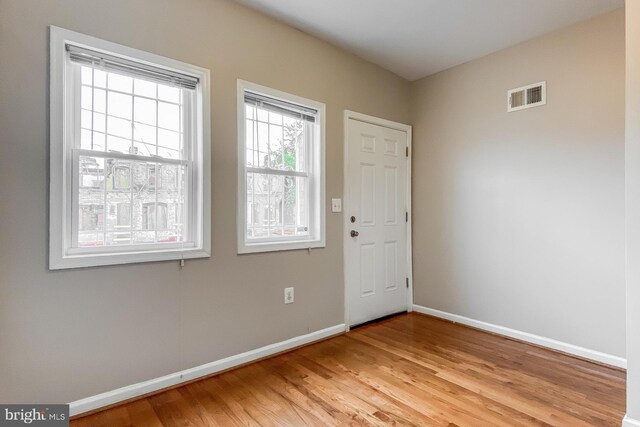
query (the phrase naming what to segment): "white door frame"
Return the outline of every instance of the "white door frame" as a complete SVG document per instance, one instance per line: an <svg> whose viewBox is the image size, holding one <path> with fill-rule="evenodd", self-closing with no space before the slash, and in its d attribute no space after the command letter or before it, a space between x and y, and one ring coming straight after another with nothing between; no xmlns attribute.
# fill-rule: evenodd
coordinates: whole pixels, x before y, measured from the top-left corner
<svg viewBox="0 0 640 427"><path fill-rule="evenodd" d="M344 321L347 331L350 329L349 324L349 300L347 266L350 261L347 245L350 241L350 237L346 232L350 227L348 211L349 191L349 124L350 119L392 129L406 132L407 136L408 156L406 157L407 165L407 181L406 196L408 217L406 231L407 276L408 278L407 301L407 312L413 312L412 240L411 242L412 228L411 189L411 166L412 144L412 126L379 118L348 110L344 111L344 151L343 164L344 170L343 183L344 187L343 192L343 263L344 285Z"/></svg>

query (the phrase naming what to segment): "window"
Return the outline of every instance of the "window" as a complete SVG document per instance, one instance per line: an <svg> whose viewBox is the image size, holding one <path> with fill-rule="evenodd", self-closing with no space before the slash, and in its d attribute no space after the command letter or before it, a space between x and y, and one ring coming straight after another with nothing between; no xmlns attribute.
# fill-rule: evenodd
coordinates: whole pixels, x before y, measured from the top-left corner
<svg viewBox="0 0 640 427"><path fill-rule="evenodd" d="M115 160L117 161L108 161L108 168L114 172L110 173L112 179L112 183L111 190L130 190L131 186L131 169L128 162L122 162ZM90 158L84 158L87 160L97 160L94 158ZM82 197L82 191L79 196Z"/></svg>
<svg viewBox="0 0 640 427"><path fill-rule="evenodd" d="M56 269L136 262L205 257L210 255L210 190L209 71L201 68L51 26L51 90L50 269Z"/></svg>
<svg viewBox="0 0 640 427"><path fill-rule="evenodd" d="M128 202L117 203L117 227L128 229L131 225L131 204Z"/></svg>
<svg viewBox="0 0 640 427"><path fill-rule="evenodd" d="M146 230L167 230L167 203L145 203L143 206L142 229ZM175 241L176 236L168 236L169 241Z"/></svg>
<svg viewBox="0 0 640 427"><path fill-rule="evenodd" d="M80 211L78 221L79 225L78 226L79 230L84 232L85 231L91 233L101 228L104 222L104 205L88 204L84 204L79 207Z"/></svg>
<svg viewBox="0 0 640 427"><path fill-rule="evenodd" d="M324 104L309 100L243 81L238 81L238 155L239 159L238 178L238 252L243 253L324 247L325 237L324 222L325 218L324 201Z"/></svg>

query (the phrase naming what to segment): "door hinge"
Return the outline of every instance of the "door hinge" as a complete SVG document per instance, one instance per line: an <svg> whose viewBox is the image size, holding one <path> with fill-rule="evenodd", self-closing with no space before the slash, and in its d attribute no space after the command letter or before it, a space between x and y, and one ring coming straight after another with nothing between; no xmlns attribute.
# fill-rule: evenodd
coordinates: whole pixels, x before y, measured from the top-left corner
<svg viewBox="0 0 640 427"><path fill-rule="evenodd" d="M405 221L408 222L408 210L406 213Z"/></svg>
<svg viewBox="0 0 640 427"><path fill-rule="evenodd" d="M406 150L406 157L409 157L409 148L407 145Z"/></svg>
<svg viewBox="0 0 640 427"><path fill-rule="evenodd" d="M409 280L410 279L406 278L406 288L409 288Z"/></svg>

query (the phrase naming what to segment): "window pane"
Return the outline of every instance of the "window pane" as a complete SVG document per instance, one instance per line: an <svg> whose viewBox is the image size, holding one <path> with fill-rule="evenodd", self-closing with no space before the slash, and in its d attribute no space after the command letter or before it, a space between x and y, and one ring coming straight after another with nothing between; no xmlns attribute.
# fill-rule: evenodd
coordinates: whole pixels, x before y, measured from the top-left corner
<svg viewBox="0 0 640 427"><path fill-rule="evenodd" d="M266 205L268 204L268 191L269 185L268 180L268 176L261 174L247 173L247 238L251 238L266 237L268 233L268 211L265 216Z"/></svg>
<svg viewBox="0 0 640 427"><path fill-rule="evenodd" d="M102 233L99 226L102 214L102 206L96 205L82 205L80 207L78 220L79 222L79 246L95 246L102 245Z"/></svg>
<svg viewBox="0 0 640 427"><path fill-rule="evenodd" d="M94 69L94 76L93 83L95 87L104 88L106 88L107 74L106 72L98 69Z"/></svg>
<svg viewBox="0 0 640 427"><path fill-rule="evenodd" d="M81 129L81 148L86 149L92 149L92 134L91 130Z"/></svg>
<svg viewBox="0 0 640 427"><path fill-rule="evenodd" d="M282 125L283 121L283 116L280 114L275 113L273 112L269 112L269 123L272 124Z"/></svg>
<svg viewBox="0 0 640 427"><path fill-rule="evenodd" d="M82 86L81 93L81 107L84 109L92 110L93 100L92 88L88 86Z"/></svg>
<svg viewBox="0 0 640 427"><path fill-rule="evenodd" d="M95 113L92 114L90 110L81 109L81 148L86 149L91 149L104 150L104 135L106 128L105 124L106 122L106 118L105 114ZM93 137L91 132L92 128L95 131L100 132L100 135L96 135L96 132L93 132Z"/></svg>
<svg viewBox="0 0 640 427"><path fill-rule="evenodd" d="M154 98L156 97L156 93L157 87L156 83L151 82L140 79L134 79L134 94Z"/></svg>
<svg viewBox="0 0 640 427"><path fill-rule="evenodd" d="M294 187L290 189L289 200L289 205L295 219L295 228L296 234L300 236L302 235L307 236L311 233L309 228L310 224L310 208L309 179L305 177L296 177Z"/></svg>
<svg viewBox="0 0 640 427"><path fill-rule="evenodd" d="M270 167L276 169L284 169L285 147L283 141L283 127L279 125L269 125L269 136L270 158ZM270 114L271 117L274 114Z"/></svg>
<svg viewBox="0 0 640 427"><path fill-rule="evenodd" d="M93 89L93 108L95 112L106 113L106 91L102 89Z"/></svg>
<svg viewBox="0 0 640 427"><path fill-rule="evenodd" d="M258 107L256 107L257 117L258 120L261 121L269 123L268 122L268 111Z"/></svg>
<svg viewBox="0 0 640 427"><path fill-rule="evenodd" d="M154 126L156 125L156 107L157 101L139 97L134 97L134 113L135 121L141 123Z"/></svg>
<svg viewBox="0 0 640 427"><path fill-rule="evenodd" d="M93 84L93 68L87 67L82 67L81 70L81 82L83 85L87 85L92 86Z"/></svg>
<svg viewBox="0 0 640 427"><path fill-rule="evenodd" d="M303 121L295 121L290 124L284 126L283 132L285 156L285 169L290 170L303 171L307 171L307 157L306 159L307 152L305 147L307 146L307 139L311 136L304 133L305 125Z"/></svg>
<svg viewBox="0 0 640 427"><path fill-rule="evenodd" d="M284 224L288 231L291 231L291 234L295 234L295 227L298 222L297 214L298 212L298 200L297 183L295 177L285 177L284 200Z"/></svg>
<svg viewBox="0 0 640 427"><path fill-rule="evenodd" d="M176 103L180 103L180 89L173 87L160 84L162 85L158 85L158 98L162 100L171 102Z"/></svg>
<svg viewBox="0 0 640 427"><path fill-rule="evenodd" d="M81 231L79 234L79 238L78 247L92 247L103 246L104 242L103 237L104 239L104 234L100 232L94 232Z"/></svg>
<svg viewBox="0 0 640 427"><path fill-rule="evenodd" d="M78 164L79 187L78 200L78 246L123 245L146 243L166 243L183 241L187 229L184 223L186 194L185 166L121 159L80 156Z"/></svg>
<svg viewBox="0 0 640 427"><path fill-rule="evenodd" d="M83 109L81 111L81 128L91 130L92 128L92 115L91 110Z"/></svg>
<svg viewBox="0 0 640 427"><path fill-rule="evenodd" d="M104 244L104 166L102 159L85 159L80 161L78 215L77 220L78 240L77 245L90 247L101 246Z"/></svg>
<svg viewBox="0 0 640 427"><path fill-rule="evenodd" d="M255 239L273 237L277 238L309 235L308 178L254 173L249 172L246 179L247 187L247 203L246 207L247 229L247 239Z"/></svg>
<svg viewBox="0 0 640 427"><path fill-rule="evenodd" d="M247 120L245 126L246 153L246 157L245 161L247 166L252 166L255 164L257 165L255 157L255 145L254 132L255 122L252 120Z"/></svg>
<svg viewBox="0 0 640 427"><path fill-rule="evenodd" d="M158 126L162 128L171 130L176 131L180 131L180 113L179 106L174 104L170 104L165 102L158 102Z"/></svg>
<svg viewBox="0 0 640 427"><path fill-rule="evenodd" d="M256 143L255 143L257 166L262 167L270 167L269 158L269 141L268 124L260 122L257 122L257 128Z"/></svg>
<svg viewBox="0 0 640 427"><path fill-rule="evenodd" d="M114 191L118 192L125 191L128 193L131 187L132 175L132 162L119 160L107 159L107 187L110 191Z"/></svg>
<svg viewBox="0 0 640 427"><path fill-rule="evenodd" d="M116 117L109 117L107 126L108 130L107 132L109 135L116 136L130 140L132 131L132 122L128 120L121 119Z"/></svg>
<svg viewBox="0 0 640 427"><path fill-rule="evenodd" d="M113 90L120 91L128 93L132 93L133 85L133 79L130 77L121 75L114 73L109 73L108 78L108 89Z"/></svg>
<svg viewBox="0 0 640 427"><path fill-rule="evenodd" d="M93 132L92 137L93 138L92 143L93 145L91 149L101 151L105 150L106 144L106 133L100 132Z"/></svg>
<svg viewBox="0 0 640 427"><path fill-rule="evenodd" d="M106 176L107 182L106 201L107 205L105 231L105 244L110 245L129 244L131 239L131 195L132 171L133 163L129 161L106 159Z"/></svg>
<svg viewBox="0 0 640 427"><path fill-rule="evenodd" d="M95 112L93 115L93 120L92 124L93 126L93 130L96 131L103 133L106 133L106 115L104 114L99 113Z"/></svg>
<svg viewBox="0 0 640 427"><path fill-rule="evenodd" d="M107 96L108 106L107 110L109 115L130 120L131 120L132 116L132 96L109 91Z"/></svg>
<svg viewBox="0 0 640 427"><path fill-rule="evenodd" d="M180 133L172 131L163 129L158 129L158 145L173 150L180 150Z"/></svg>
<svg viewBox="0 0 640 427"><path fill-rule="evenodd" d="M88 157L81 157L79 164L79 188L99 189L103 188L104 176L104 159L98 158L99 159ZM101 190L98 194L102 194Z"/></svg>
<svg viewBox="0 0 640 427"><path fill-rule="evenodd" d="M305 121L277 114L249 104L245 104L246 117L245 130L246 164L250 166L295 171L306 171L307 167L306 151L307 137L305 133ZM254 111L257 112L258 121L253 120Z"/></svg>
<svg viewBox="0 0 640 427"><path fill-rule="evenodd" d="M273 237L278 237L283 235L283 211L284 181L284 177L279 175L271 175L269 178L269 198L268 202L269 222L269 234Z"/></svg>
<svg viewBox="0 0 640 427"><path fill-rule="evenodd" d="M138 141L147 144L156 145L156 127L134 122L133 126L134 128L134 141ZM137 154L145 155L144 152L140 152ZM155 155L155 148L153 152Z"/></svg>
<svg viewBox="0 0 640 427"><path fill-rule="evenodd" d="M127 201L116 204L116 216L117 214L116 223L116 227L129 227L131 224L131 204Z"/></svg>
<svg viewBox="0 0 640 427"><path fill-rule="evenodd" d="M245 110L246 118L249 119L254 119L255 113L255 108L253 105L245 104Z"/></svg>
<svg viewBox="0 0 640 427"><path fill-rule="evenodd" d="M178 189L180 184L179 167L174 165L161 165L160 168L159 179L159 189L170 191Z"/></svg>
<svg viewBox="0 0 640 427"><path fill-rule="evenodd" d="M155 243L155 238L156 234L155 231L144 231L142 232L135 232L133 233L134 237L134 243L138 244L147 243Z"/></svg>
<svg viewBox="0 0 640 427"><path fill-rule="evenodd" d="M180 159L183 152L182 113L182 89L139 79L135 79L110 72L101 71L82 66L81 73L82 88L81 99L81 128L79 146L85 149L114 151L145 156L157 156L173 159ZM109 81L107 90L91 86L100 80Z"/></svg>

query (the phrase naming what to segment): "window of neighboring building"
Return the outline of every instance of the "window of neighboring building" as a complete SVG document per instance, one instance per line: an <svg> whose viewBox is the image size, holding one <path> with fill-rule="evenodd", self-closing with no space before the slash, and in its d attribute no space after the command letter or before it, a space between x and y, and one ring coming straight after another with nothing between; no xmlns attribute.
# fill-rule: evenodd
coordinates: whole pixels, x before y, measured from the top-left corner
<svg viewBox="0 0 640 427"><path fill-rule="evenodd" d="M239 81L239 124L238 249L240 253L320 247L324 247L324 104L246 82Z"/></svg>
<svg viewBox="0 0 640 427"><path fill-rule="evenodd" d="M122 202L117 204L117 226L121 228L129 228L131 225L131 204L128 202Z"/></svg>
<svg viewBox="0 0 640 427"><path fill-rule="evenodd" d="M54 269L134 262L203 257L210 253L209 223L210 213L210 159L208 70L51 26L51 230L50 267ZM181 211L168 215L168 206L178 206Z"/></svg>

